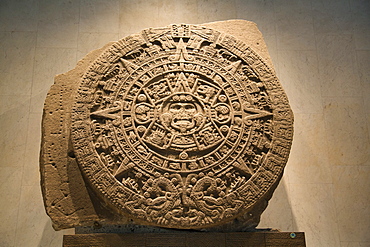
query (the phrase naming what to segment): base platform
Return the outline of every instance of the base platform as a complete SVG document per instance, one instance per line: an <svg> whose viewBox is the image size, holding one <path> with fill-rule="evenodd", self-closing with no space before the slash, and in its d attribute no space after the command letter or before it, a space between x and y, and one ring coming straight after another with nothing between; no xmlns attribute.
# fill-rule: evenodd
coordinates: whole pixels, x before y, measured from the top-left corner
<svg viewBox="0 0 370 247"><path fill-rule="evenodd" d="M63 247L90 247L94 246L105 247L125 246L136 247L191 247L237 247L247 246L258 247L306 247L304 232L241 232L223 233L195 232L179 233L173 232L175 233L102 233L86 234L64 235L63 242Z"/></svg>

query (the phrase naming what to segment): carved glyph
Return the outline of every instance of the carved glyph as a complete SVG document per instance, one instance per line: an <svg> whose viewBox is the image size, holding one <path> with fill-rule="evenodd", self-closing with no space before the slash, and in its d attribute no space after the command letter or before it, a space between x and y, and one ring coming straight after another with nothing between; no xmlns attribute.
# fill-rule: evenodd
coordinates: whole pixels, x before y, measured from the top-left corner
<svg viewBox="0 0 370 247"><path fill-rule="evenodd" d="M151 28L116 42L93 63L83 77L76 94L72 111L72 144L82 172L91 185L112 209L145 224L176 228L205 228L220 225L247 214L279 181L289 154L292 137L293 116L286 97L274 73L251 47L229 35L209 28L193 25L180 24L161 28Z"/></svg>

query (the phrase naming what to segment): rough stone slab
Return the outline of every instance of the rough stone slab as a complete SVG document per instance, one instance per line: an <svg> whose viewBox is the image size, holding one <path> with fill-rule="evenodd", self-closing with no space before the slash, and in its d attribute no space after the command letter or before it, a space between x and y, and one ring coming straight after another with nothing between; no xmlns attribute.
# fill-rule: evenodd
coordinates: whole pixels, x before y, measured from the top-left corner
<svg viewBox="0 0 370 247"><path fill-rule="evenodd" d="M296 232L294 238L290 237L291 233L287 232L236 232L234 233L184 233L162 234L158 233L134 234L86 234L64 235L63 243L63 247L71 247L94 246L104 247L119 246L128 246L132 247L136 246L149 247L149 246L156 247L237 247L243 246L264 247L306 247L304 232Z"/></svg>
<svg viewBox="0 0 370 247"><path fill-rule="evenodd" d="M40 161L41 185L46 212L52 220L54 229L58 230L70 228L82 225L93 225L97 222L107 222L112 216L95 198L96 196L88 190L74 156L70 138L70 118L72 103L72 92L76 90L80 79L88 67L111 43L109 43L102 48L91 52L77 64L76 68L64 74L56 75L55 80L48 93L45 101L43 113ZM114 222L126 223L126 220L114 220Z"/></svg>
<svg viewBox="0 0 370 247"><path fill-rule="evenodd" d="M250 21L240 20L228 20L224 21L220 21L202 24L199 25L207 27L226 33L227 33L243 41L247 44L262 57L267 64L269 68L273 69L274 67L265 42L262 34L259 30L256 23Z"/></svg>
<svg viewBox="0 0 370 247"><path fill-rule="evenodd" d="M55 83L51 88L47 97L44 110L42 143L40 160L41 182L46 211L51 218L55 229L61 229L79 226L95 226L115 224L126 224L132 222L128 218L117 213L111 206L110 201L100 195L86 180L91 178L83 177L79 171L71 138L71 111L75 96L72 92L76 92L83 76L94 61L110 47L111 43L98 50L92 52L79 62L75 69L64 74L56 76ZM274 74L272 63L262 36L255 23L239 20L232 20L230 21L208 23L199 25L232 35L245 43L262 58L265 64ZM259 221L259 216L265 208L281 177L281 172L270 186L270 190L254 205L253 214L238 215L238 222L244 222L245 227L255 227ZM236 226L232 223L215 230L228 231L232 230ZM291 128L278 130L287 131L288 139L291 138ZM183 50L179 50L179 57L184 56ZM287 102L285 95L281 95L282 101ZM292 116L288 116L289 124L292 124ZM235 70L237 65L233 65L228 69ZM285 163L288 155L282 154ZM275 81L268 87L276 87ZM104 116L105 112L101 112L99 116ZM289 147L284 147L282 153ZM283 137L285 132L280 133Z"/></svg>

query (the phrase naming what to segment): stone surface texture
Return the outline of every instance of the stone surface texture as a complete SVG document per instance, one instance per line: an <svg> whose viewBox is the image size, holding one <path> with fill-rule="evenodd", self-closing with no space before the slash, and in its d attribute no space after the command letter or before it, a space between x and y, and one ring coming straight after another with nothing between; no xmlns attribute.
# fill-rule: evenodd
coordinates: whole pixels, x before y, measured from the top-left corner
<svg viewBox="0 0 370 247"><path fill-rule="evenodd" d="M56 229L90 225L126 224L130 222L162 227L184 229L202 229L212 231L250 230L257 226L261 215L281 178L290 150L293 132L293 115L286 96L276 76L262 36L254 23L241 20L236 20L197 25L175 24L161 28L149 28L92 52L79 62L76 68L55 78L55 83L49 91L44 108L41 156L41 174L45 207Z"/></svg>
<svg viewBox="0 0 370 247"><path fill-rule="evenodd" d="M56 229L62 229L91 223L100 220L92 201L94 197L90 198L88 191L73 154L73 150L70 139L71 111L73 95L73 91L77 90L79 77L82 77L88 67L104 49L104 47L100 49L92 52L79 62L75 69L64 74L56 75L54 84L49 91L45 103L42 127L42 136L40 160L40 166L42 190L44 198L44 203L48 214L53 220L53 227Z"/></svg>

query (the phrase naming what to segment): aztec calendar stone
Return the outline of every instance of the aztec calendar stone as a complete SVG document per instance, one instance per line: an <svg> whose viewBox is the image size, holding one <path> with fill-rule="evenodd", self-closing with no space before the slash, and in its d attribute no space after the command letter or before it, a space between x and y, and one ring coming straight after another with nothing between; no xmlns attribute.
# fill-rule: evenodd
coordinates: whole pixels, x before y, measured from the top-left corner
<svg viewBox="0 0 370 247"><path fill-rule="evenodd" d="M113 43L90 66L82 78L73 102L71 120L71 135L73 148L80 168L86 180L103 201L114 211L143 224L183 229L195 229L208 228L225 224L239 218L247 219L261 200L268 200L279 182L290 151L293 129L293 116L286 96L274 72L251 47L230 35L202 26L180 24L161 28L151 28Z"/></svg>

